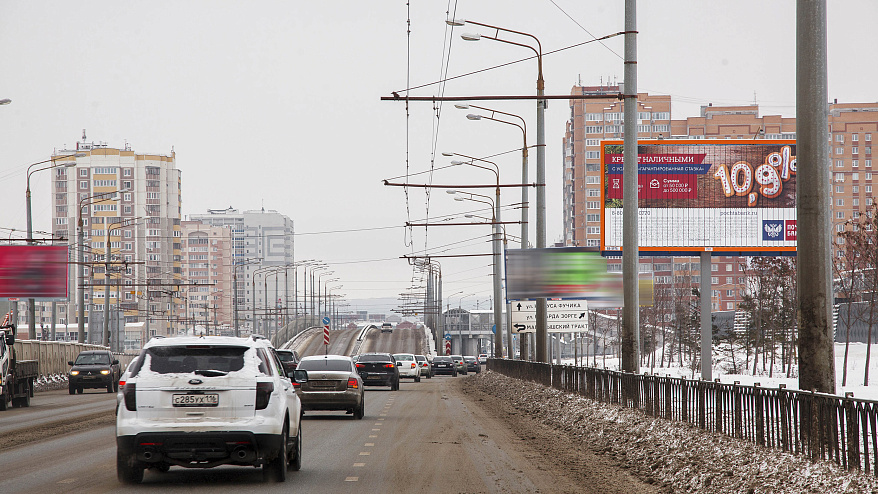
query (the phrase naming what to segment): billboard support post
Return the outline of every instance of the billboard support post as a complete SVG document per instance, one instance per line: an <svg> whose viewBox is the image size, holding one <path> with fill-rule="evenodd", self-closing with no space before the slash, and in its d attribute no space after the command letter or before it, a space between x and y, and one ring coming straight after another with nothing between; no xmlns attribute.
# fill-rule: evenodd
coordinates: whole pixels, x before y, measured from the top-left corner
<svg viewBox="0 0 878 494"><path fill-rule="evenodd" d="M701 330L701 375L703 381L712 381L712 332L711 309L712 282L711 277L711 253L707 251L702 251L700 257L700 308Z"/></svg>
<svg viewBox="0 0 878 494"><path fill-rule="evenodd" d="M626 0L625 4L624 67L624 128L623 211L623 296L624 300L621 342L621 367L624 372L638 373L640 361L639 356L639 290L638 284L639 262L638 229L638 161L636 113L637 108L636 0Z"/></svg>

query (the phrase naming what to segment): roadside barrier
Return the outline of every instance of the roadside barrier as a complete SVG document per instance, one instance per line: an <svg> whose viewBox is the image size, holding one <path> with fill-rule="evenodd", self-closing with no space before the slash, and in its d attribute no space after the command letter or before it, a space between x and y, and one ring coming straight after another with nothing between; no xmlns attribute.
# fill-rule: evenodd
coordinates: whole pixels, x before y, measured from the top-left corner
<svg viewBox="0 0 878 494"><path fill-rule="evenodd" d="M16 358L20 360L37 360L39 364L39 376L35 385L35 391L66 388L67 384L68 361L75 360L80 352L86 350L104 350L108 348L99 345L70 342L26 340L16 340L14 346ZM114 353L115 358L119 360L122 371L137 354L122 354Z"/></svg>
<svg viewBox="0 0 878 494"><path fill-rule="evenodd" d="M516 360L489 358L486 368L513 378L529 381L583 396L596 401L640 410L649 416L693 424L699 428L727 435L767 447L808 457L813 460L829 460L848 470L860 470L878 475L878 401L855 399L850 392L844 397L813 392L786 389L783 385L776 389L753 386L630 373L587 367L581 367Z"/></svg>

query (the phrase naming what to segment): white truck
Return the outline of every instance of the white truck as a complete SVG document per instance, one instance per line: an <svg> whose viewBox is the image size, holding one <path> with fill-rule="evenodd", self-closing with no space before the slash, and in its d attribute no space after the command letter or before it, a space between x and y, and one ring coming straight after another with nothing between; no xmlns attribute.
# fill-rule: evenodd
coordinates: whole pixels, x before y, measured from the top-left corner
<svg viewBox="0 0 878 494"><path fill-rule="evenodd" d="M34 383L39 373L39 362L35 360L17 360L14 348L16 329L15 324L2 324L0 328L0 372L0 411L4 411L11 405L17 407L28 407L34 390Z"/></svg>

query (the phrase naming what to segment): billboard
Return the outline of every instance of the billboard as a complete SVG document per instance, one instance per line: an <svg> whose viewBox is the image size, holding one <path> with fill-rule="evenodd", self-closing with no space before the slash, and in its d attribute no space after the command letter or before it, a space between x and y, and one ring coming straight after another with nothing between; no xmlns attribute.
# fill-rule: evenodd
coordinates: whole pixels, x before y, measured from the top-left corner
<svg viewBox="0 0 878 494"><path fill-rule="evenodd" d="M0 246L0 298L26 298L58 300L67 298L68 246L15 246Z"/></svg>
<svg viewBox="0 0 878 494"><path fill-rule="evenodd" d="M507 301L535 299L542 297L558 299L587 299L591 308L619 307L622 305L622 279L619 273L607 273L607 260L593 249L573 248L547 248L543 249L510 249L506 251L506 289Z"/></svg>
<svg viewBox="0 0 878 494"><path fill-rule="evenodd" d="M641 251L681 252L716 251L745 252L763 255L787 251L794 252L796 248L796 146L794 140L650 140L638 142L638 244ZM623 186L623 141L603 141L601 146L602 182L601 250L605 255L622 250L623 220L622 198Z"/></svg>

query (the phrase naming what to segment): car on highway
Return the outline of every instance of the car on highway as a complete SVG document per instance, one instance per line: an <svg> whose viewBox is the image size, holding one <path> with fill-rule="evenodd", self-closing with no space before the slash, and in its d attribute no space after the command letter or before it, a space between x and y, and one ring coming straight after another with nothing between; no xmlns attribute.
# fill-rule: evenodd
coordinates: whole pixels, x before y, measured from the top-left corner
<svg viewBox="0 0 878 494"><path fill-rule="evenodd" d="M280 361L283 366L284 370L288 375L297 368L298 362L301 360L297 351L286 349L277 349L275 351Z"/></svg>
<svg viewBox="0 0 878 494"><path fill-rule="evenodd" d="M487 364L488 354L484 354L479 354L478 357L480 364Z"/></svg>
<svg viewBox="0 0 878 494"><path fill-rule="evenodd" d="M458 374L467 375L468 371L466 363L462 355L451 355L451 359L453 360Z"/></svg>
<svg viewBox="0 0 878 494"><path fill-rule="evenodd" d="M354 419L363 419L365 412L365 399L363 381L350 357L341 355L316 355L303 357L299 363L295 372L296 388L304 410L341 410L353 415ZM307 371L304 374L298 371Z"/></svg>
<svg viewBox="0 0 878 494"><path fill-rule="evenodd" d="M121 368L118 360L107 350L87 350L79 353L75 360L67 362L71 367L68 373L68 386L69 394L82 393L85 388L103 388L109 393L117 392L118 388L118 382L121 376Z"/></svg>
<svg viewBox="0 0 878 494"><path fill-rule="evenodd" d="M467 371L470 372L480 373L481 367L479 360L474 356L463 356L467 366Z"/></svg>
<svg viewBox="0 0 878 494"><path fill-rule="evenodd" d="M435 356L430 364L434 375L446 374L455 377L458 375L454 361L448 356Z"/></svg>
<svg viewBox="0 0 878 494"><path fill-rule="evenodd" d="M118 481L129 484L142 482L145 468L166 472L171 466L206 468L224 465L261 466L265 480L285 481L287 469L299 470L302 462L301 405L293 385L267 339L216 336L151 339L144 347L121 384L122 402L117 411L116 430L117 452L116 465Z"/></svg>
<svg viewBox="0 0 878 494"><path fill-rule="evenodd" d="M414 355L409 353L398 353L393 355L393 357L396 362L399 372L400 378L413 378L415 382L420 382L420 369Z"/></svg>
<svg viewBox="0 0 878 494"><path fill-rule="evenodd" d="M395 361L392 355L388 353L365 353L357 356L356 363L356 368L363 381L364 385L371 386L389 386L394 391L399 389L399 371Z"/></svg>
<svg viewBox="0 0 878 494"><path fill-rule="evenodd" d="M385 323L382 323L380 332L382 333L386 332L391 333L393 332L393 328L392 324L388 322L383 322Z"/></svg>
<svg viewBox="0 0 878 494"><path fill-rule="evenodd" d="M429 361L426 356L422 355L415 355L415 358L419 366L420 370L420 375L429 379L433 377L432 367Z"/></svg>

